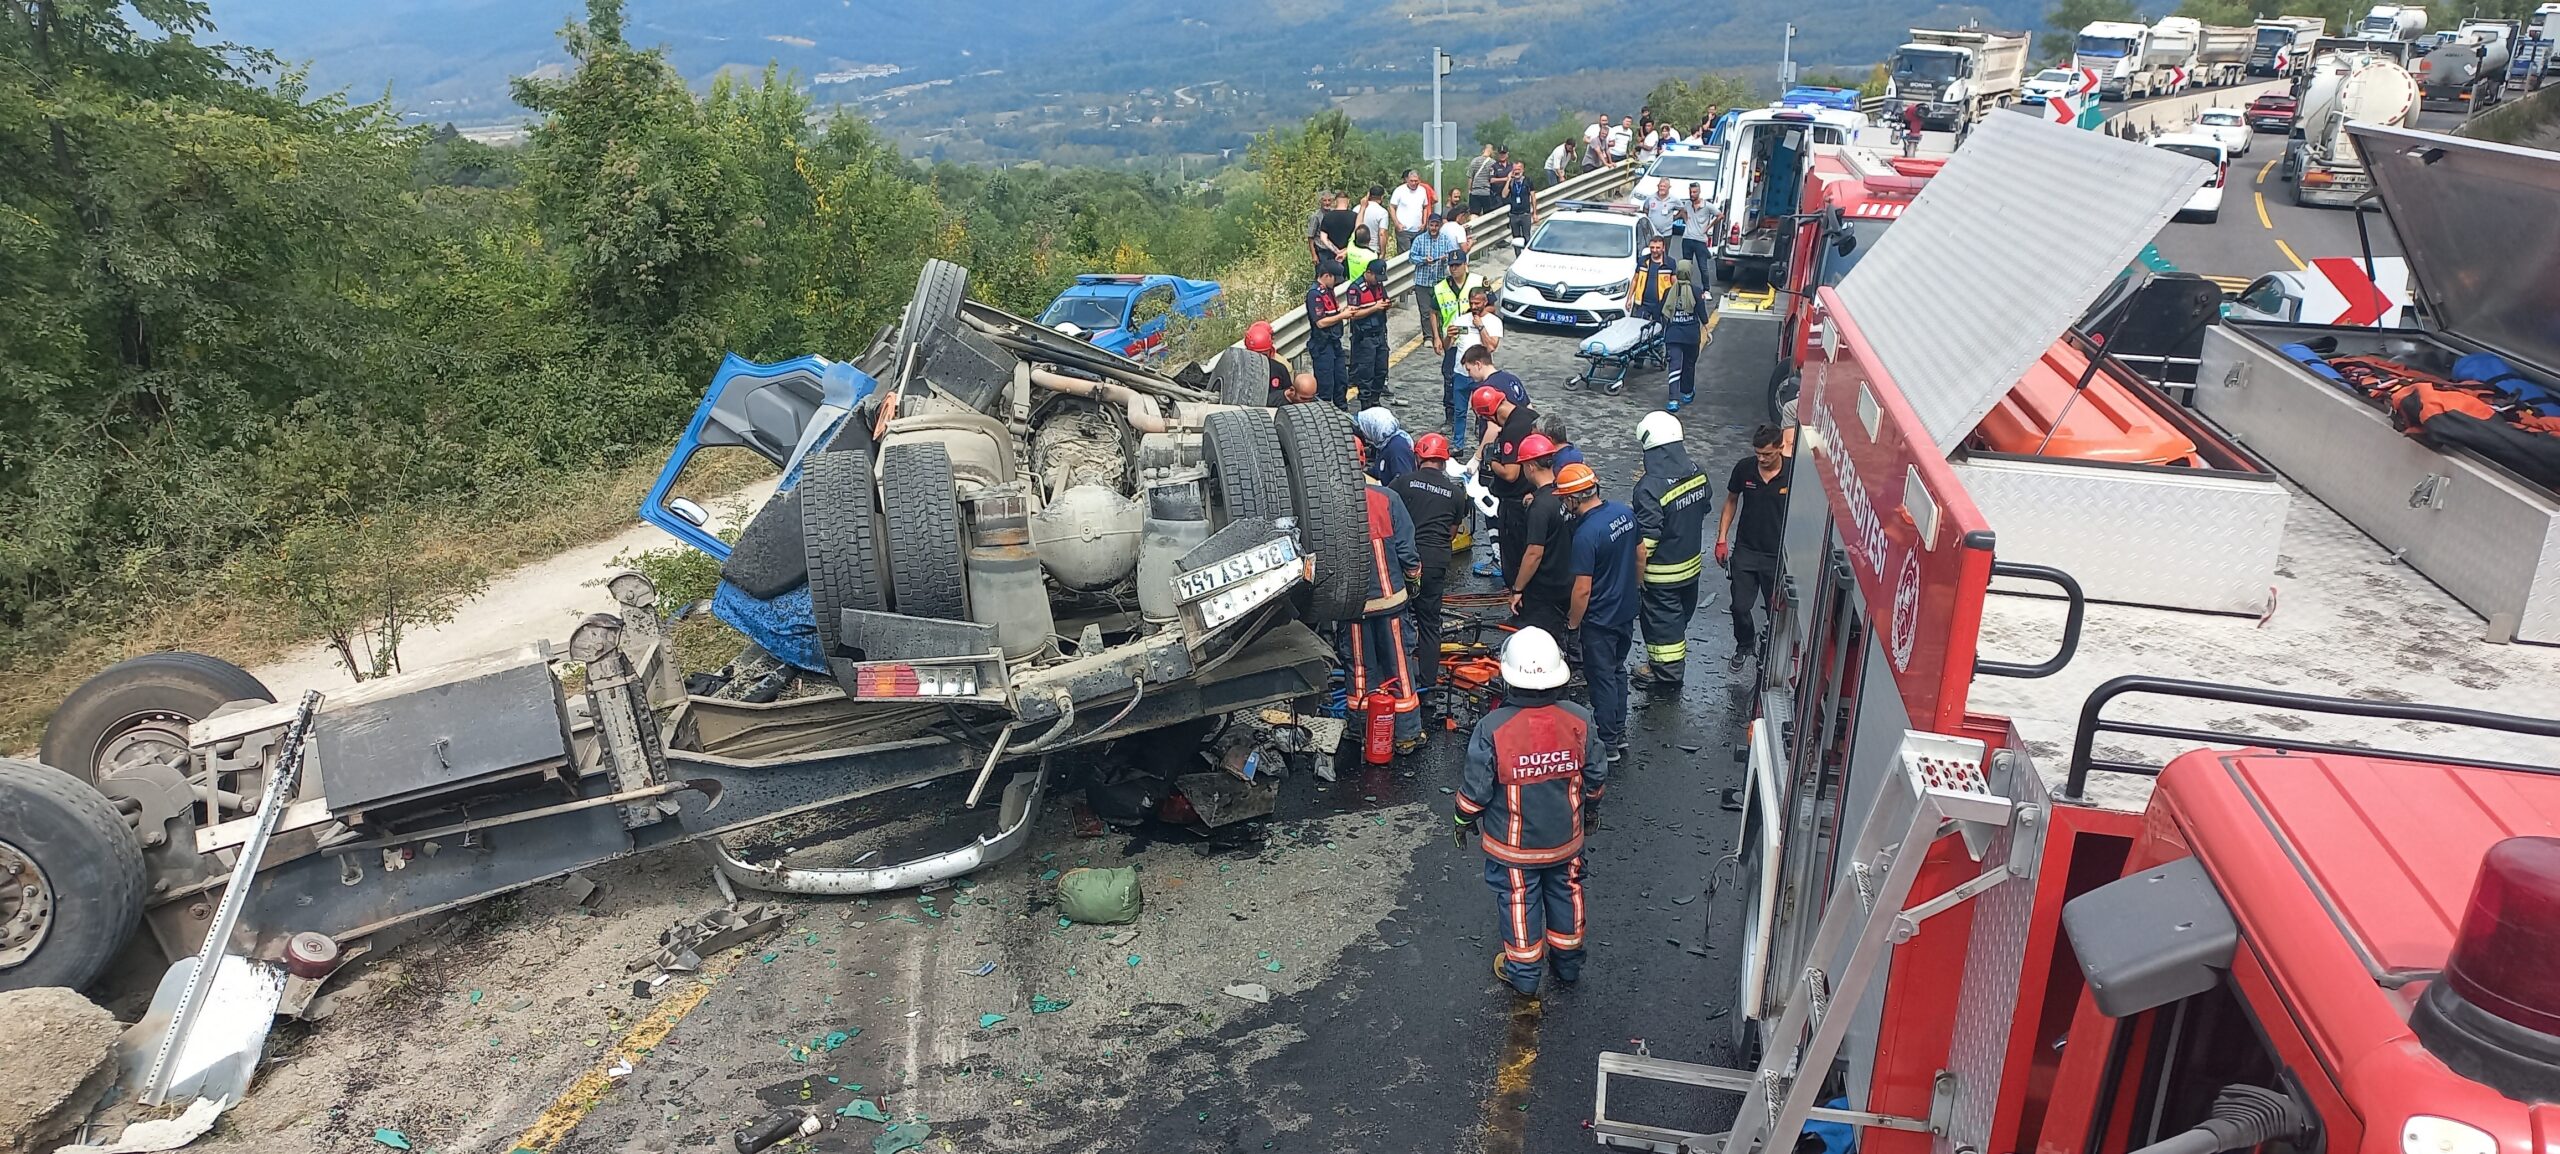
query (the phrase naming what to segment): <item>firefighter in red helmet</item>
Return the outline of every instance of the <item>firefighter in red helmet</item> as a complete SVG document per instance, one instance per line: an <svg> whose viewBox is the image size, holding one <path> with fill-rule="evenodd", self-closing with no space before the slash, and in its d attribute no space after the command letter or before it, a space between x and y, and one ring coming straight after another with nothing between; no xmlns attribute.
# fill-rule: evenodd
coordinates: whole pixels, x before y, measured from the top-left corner
<svg viewBox="0 0 2560 1154"><path fill-rule="evenodd" d="M1401 498L1373 478L1365 478L1364 491L1369 553L1363 564L1367 597L1359 617L1340 626L1342 661L1349 680L1349 700L1358 708L1376 689L1387 688L1393 695L1395 750L1400 754L1413 752L1423 743L1414 629L1408 613L1411 588L1422 571L1412 521ZM1366 448L1355 436L1353 443L1365 462Z"/></svg>

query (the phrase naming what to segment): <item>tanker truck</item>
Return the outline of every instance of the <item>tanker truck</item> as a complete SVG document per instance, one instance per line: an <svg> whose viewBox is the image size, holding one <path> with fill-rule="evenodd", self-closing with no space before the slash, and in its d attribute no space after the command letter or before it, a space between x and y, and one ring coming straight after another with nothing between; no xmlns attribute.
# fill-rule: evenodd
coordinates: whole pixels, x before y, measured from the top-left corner
<svg viewBox="0 0 2560 1154"><path fill-rule="evenodd" d="M2426 32L2428 24L2428 10L2421 6L2376 5L2369 11L2355 34L2361 38L2376 40L2415 41Z"/></svg>
<svg viewBox="0 0 2560 1154"><path fill-rule="evenodd" d="M1990 110L2014 100L2028 67L2030 33L1976 29L1938 30L1915 28L1909 30L1910 40L1897 48L1888 62L1887 113L1897 118L1905 106L1917 104L1928 129L1953 131L1977 121Z"/></svg>
<svg viewBox="0 0 2560 1154"><path fill-rule="evenodd" d="M2406 128L2418 108L2419 88L2409 71L2383 53L2340 53L2321 57L2313 63L2301 98L2295 131L2301 135L2293 144L2299 158L2294 192L2297 204L2355 208L2372 187L2364 162L2345 131L2349 122Z"/></svg>
<svg viewBox="0 0 2560 1154"><path fill-rule="evenodd" d="M2326 20L2320 17L2283 16L2260 19L2254 22L2254 39L2247 66L2247 75L2286 78L2299 76L2311 60L2311 45L2326 29Z"/></svg>
<svg viewBox="0 0 2560 1154"><path fill-rule="evenodd" d="M2421 108L2430 111L2468 112L2495 104L2503 97L2506 77L2518 26L2512 21L2477 19L2464 21L2451 40L2415 62L2412 70L2421 88Z"/></svg>

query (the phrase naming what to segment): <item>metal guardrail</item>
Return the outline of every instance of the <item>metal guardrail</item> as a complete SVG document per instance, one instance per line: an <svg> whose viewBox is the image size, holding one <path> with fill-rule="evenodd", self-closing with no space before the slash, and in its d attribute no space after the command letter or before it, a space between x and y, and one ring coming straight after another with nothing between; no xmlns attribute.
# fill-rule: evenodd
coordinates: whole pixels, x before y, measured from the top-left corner
<svg viewBox="0 0 2560 1154"><path fill-rule="evenodd" d="M1634 184L1633 161L1621 161L1570 178L1538 192L1534 220L1544 220L1556 204L1573 200L1603 199L1620 193ZM1295 364L1303 356L1310 325L1303 306L1271 319L1276 353ZM1470 263L1508 243L1510 236L1508 212L1486 215L1468 229L1469 242L1467 250ZM1400 298L1411 289L1413 274L1406 254L1399 253L1387 259L1387 289L1391 297Z"/></svg>

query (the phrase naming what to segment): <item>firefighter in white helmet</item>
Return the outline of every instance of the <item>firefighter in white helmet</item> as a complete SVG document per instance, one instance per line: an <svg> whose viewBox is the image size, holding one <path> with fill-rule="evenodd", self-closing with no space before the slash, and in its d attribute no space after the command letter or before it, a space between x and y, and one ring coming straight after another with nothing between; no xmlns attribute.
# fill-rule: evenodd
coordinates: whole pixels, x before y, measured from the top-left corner
<svg viewBox="0 0 2560 1154"><path fill-rule="evenodd" d="M1698 587L1706 544L1703 522L1714 501L1708 477L1696 467L1684 448L1684 430L1676 416L1657 410L1641 418L1636 431L1643 459L1631 502L1639 534L1637 561L1640 573L1639 622L1645 645L1645 660L1632 676L1634 684L1649 691L1677 693L1683 682L1688 630L1699 602Z"/></svg>
<svg viewBox="0 0 2560 1154"><path fill-rule="evenodd" d="M1512 635L1499 658L1506 699L1476 724L1469 744L1452 838L1463 849L1468 831L1481 828L1486 880L1496 894L1503 949L1493 962L1496 976L1521 995L1535 996L1545 962L1561 983L1577 982L1584 956L1583 832L1586 818L1595 819L1607 772L1603 747L1589 711L1561 696L1570 673L1557 641L1543 629L1531 626Z"/></svg>

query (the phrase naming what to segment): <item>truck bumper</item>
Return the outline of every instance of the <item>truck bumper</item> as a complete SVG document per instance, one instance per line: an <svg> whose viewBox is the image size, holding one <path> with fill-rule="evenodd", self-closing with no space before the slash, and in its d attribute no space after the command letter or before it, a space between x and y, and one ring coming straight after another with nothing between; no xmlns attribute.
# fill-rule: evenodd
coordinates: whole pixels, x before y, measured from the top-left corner
<svg viewBox="0 0 2560 1154"><path fill-rule="evenodd" d="M2369 181L2360 177L2352 179L2339 179L2323 185L2297 182L2297 197L2301 204L2324 207L2354 207L2370 190Z"/></svg>
<svg viewBox="0 0 2560 1154"><path fill-rule="evenodd" d="M737 884L764 891L809 895L855 895L911 888L964 875L1017 853L1029 840L1034 818L1046 793L1050 766L1045 757L1036 771L1016 774L1004 791L996 829L959 848L888 865L868 867L793 867L778 859L757 865L738 859L718 837L705 839L719 872Z"/></svg>

